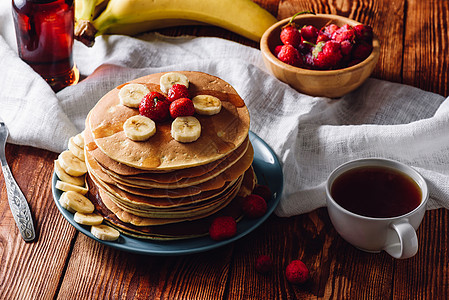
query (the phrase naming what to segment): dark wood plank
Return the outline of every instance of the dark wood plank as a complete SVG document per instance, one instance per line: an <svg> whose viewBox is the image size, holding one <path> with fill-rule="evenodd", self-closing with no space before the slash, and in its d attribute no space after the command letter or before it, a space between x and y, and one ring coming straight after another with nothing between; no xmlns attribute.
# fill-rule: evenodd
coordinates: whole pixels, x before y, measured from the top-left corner
<svg viewBox="0 0 449 300"><path fill-rule="evenodd" d="M9 209L3 176L0 181L0 255L1 259L0 276L0 299L51 299L56 294L61 276L63 276L65 264L70 254L71 244L76 232L74 228L63 218L54 204L50 187L53 165L56 154L30 147L21 147L8 144L6 150L7 159L14 176L29 203L35 222L35 226L37 233L37 241L30 243L25 243L22 239Z"/></svg>
<svg viewBox="0 0 449 300"><path fill-rule="evenodd" d="M233 245L203 253L184 256L165 257L138 255L112 249L80 234L74 247L67 270L58 295L58 299L101 299L106 298L119 299L211 299L224 298L229 266L233 251Z"/></svg>
<svg viewBox="0 0 449 300"><path fill-rule="evenodd" d="M446 97L449 96L449 87L448 83L449 77L449 37L448 33L449 15L449 5L448 1L428 0L430 1L408 1L406 12L407 16L406 21L404 43L404 52L403 71L404 83L418 87L422 89L440 94Z"/></svg>

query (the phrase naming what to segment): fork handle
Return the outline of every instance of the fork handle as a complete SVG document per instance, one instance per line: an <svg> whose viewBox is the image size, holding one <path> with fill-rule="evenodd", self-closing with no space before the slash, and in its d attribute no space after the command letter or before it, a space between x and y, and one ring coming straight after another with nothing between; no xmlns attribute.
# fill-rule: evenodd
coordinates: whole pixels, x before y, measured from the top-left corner
<svg viewBox="0 0 449 300"><path fill-rule="evenodd" d="M15 221L24 240L27 242L31 241L35 239L35 231L31 214L27 201L19 187L13 177L8 165L6 164L2 164L2 169L6 185L8 199L9 205Z"/></svg>

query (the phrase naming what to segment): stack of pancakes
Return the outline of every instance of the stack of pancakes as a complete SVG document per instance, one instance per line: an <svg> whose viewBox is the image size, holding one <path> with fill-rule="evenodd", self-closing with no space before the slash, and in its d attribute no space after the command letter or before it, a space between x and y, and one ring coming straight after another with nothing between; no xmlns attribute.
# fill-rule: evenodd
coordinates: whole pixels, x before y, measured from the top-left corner
<svg viewBox="0 0 449 300"><path fill-rule="evenodd" d="M187 76L190 82L189 91L191 97L202 94L215 96L222 101L222 108L219 114L211 116L194 115L201 122L202 132L198 140L191 143L179 143L171 137L171 120L156 125L156 134L146 141L133 141L127 138L123 130L123 124L129 117L139 114L138 109L128 107L120 104L118 93L122 85L107 93L90 112L86 120L84 135L86 164L88 168L89 197L93 202L98 212L104 216L106 221L124 233L141 238L167 240L189 238L207 234L211 221L219 215L233 216L238 222L242 215L237 195L245 196L253 190L256 179L251 165L253 158L253 149L248 137L249 125L249 114L244 102L230 85L217 77L198 72L178 72ZM130 82L146 85L150 91L160 92L159 79L165 73L157 73L139 78Z"/></svg>

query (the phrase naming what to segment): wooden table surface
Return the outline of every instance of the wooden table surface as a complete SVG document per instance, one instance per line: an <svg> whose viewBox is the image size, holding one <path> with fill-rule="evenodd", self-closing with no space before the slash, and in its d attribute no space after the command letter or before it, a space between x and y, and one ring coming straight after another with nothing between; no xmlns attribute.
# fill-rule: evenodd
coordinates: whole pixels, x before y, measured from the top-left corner
<svg viewBox="0 0 449 300"><path fill-rule="evenodd" d="M95 299L99 298L124 299L309 299L313 298L354 299L449 299L448 211L444 209L428 211L418 231L419 249L417 256L404 260L395 260L385 253L370 254L359 251L340 238L332 226L325 208L304 215L288 218L270 217L263 225L243 239L224 247L203 253L184 256L160 257L137 255L115 250L100 244L80 233L63 218L53 201L50 182L53 170L53 161L58 154L38 149L8 144L6 153L12 171L30 204L39 237L34 243L23 243L9 209L3 177L0 177L0 299ZM343 15L373 26L381 42L381 55L373 77L411 85L446 96L449 94L448 73L448 44L449 2L433 0L373 0L348 1L290 0L261 0L256 2L281 19L303 10ZM172 36L183 33L201 36L219 36L258 48L258 44L222 29L211 27L188 27L160 30ZM311 279L306 285L291 285L285 279L285 267L292 259L301 259L310 269ZM261 254L272 255L275 267L272 273L266 276L256 273L253 262Z"/></svg>

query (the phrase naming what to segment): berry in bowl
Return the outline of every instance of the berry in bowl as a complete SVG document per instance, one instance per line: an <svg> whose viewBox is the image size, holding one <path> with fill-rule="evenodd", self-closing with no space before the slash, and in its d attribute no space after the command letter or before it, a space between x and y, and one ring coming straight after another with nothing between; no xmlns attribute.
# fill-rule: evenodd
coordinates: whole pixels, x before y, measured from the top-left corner
<svg viewBox="0 0 449 300"><path fill-rule="evenodd" d="M338 98L358 88L371 74L375 67L379 57L380 51L379 41L370 27L348 18L336 15L320 14L299 14L276 23L265 32L261 39L260 46L264 62L271 73L280 80L288 84L300 92L314 96L320 96L332 98Z"/></svg>

